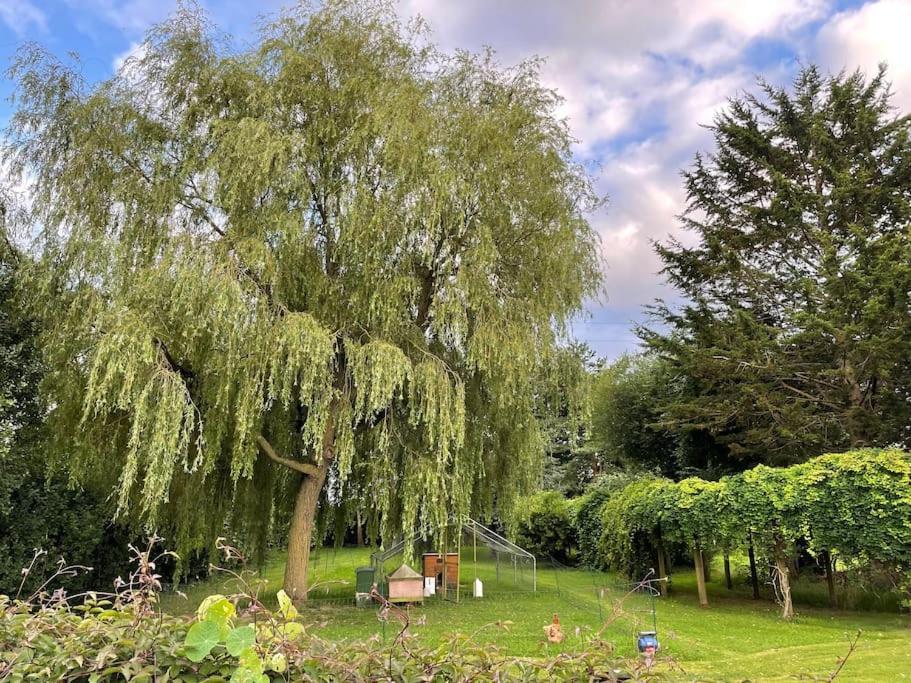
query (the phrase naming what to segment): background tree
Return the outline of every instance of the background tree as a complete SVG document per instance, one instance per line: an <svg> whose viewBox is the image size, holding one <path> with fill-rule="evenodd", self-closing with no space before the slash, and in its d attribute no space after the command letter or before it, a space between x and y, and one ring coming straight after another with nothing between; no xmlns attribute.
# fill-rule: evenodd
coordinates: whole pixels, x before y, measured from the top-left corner
<svg viewBox="0 0 911 683"><path fill-rule="evenodd" d="M600 449L591 441L591 394L592 380L602 363L586 343L576 343L563 348L553 364L553 371L542 377L538 391L538 414L546 439L544 464L541 485L542 489L559 491L567 496L579 495L603 470L603 461Z"/></svg>
<svg viewBox="0 0 911 683"><path fill-rule="evenodd" d="M576 509L575 501L568 500L562 493L555 491L541 491L525 499L519 515L516 534L516 542L523 548L534 554L540 564L550 560L565 565L575 565L579 558L579 541L575 525Z"/></svg>
<svg viewBox="0 0 911 683"><path fill-rule="evenodd" d="M0 594L15 595L23 579L21 570L31 563L36 549L43 550L24 589L32 589L49 575L60 558L94 568L91 573L62 580L64 588L111 586L116 576L127 568L129 538L125 529L111 523L112 509L97 492L73 489L62 472L49 472L44 450L46 442L43 424L46 408L41 400L38 389L43 370L37 345L39 330L37 323L27 312L22 292L17 290L21 259L8 238L0 208Z"/></svg>
<svg viewBox="0 0 911 683"><path fill-rule="evenodd" d="M684 174L689 201L682 223L698 238L694 247L673 241L657 246L667 277L687 300L678 311L660 303L654 311L670 332L640 331L647 343L693 384L693 391L682 396L665 412L676 429L706 428L745 462L787 463L827 449L909 442L911 374L906 334L911 324L911 237L908 230L911 213L911 120L892 111L884 69L867 81L861 73L825 78L812 66L801 71L791 91L760 83L760 94L734 99L713 125L716 149L710 155L697 155L693 168Z"/></svg>
<svg viewBox="0 0 911 683"><path fill-rule="evenodd" d="M632 470L658 471L665 476L677 479L698 474L713 479L728 466L726 448L716 442L710 434L698 427L680 428L672 420L669 425L664 412L691 391L691 384L676 367L654 354L629 354L621 357L601 370L592 381L592 427L590 444L599 450L606 461L620 464Z"/></svg>
<svg viewBox="0 0 911 683"><path fill-rule="evenodd" d="M116 481L118 510L171 534L184 550L212 542L228 520L239 533L264 539L271 520L290 520L285 589L298 600L306 597L309 550L319 504L345 497L348 486L370 490L384 538L400 528L428 533L471 511L511 518L517 497L538 479L543 442L536 415L536 381L550 369L567 319L598 286L597 240L583 215L599 203L585 172L570 161L570 132L553 114L559 97L539 84L537 61L503 70L487 55L440 56L419 33L404 29L386 4L327 2L320 11L299 10L269 25L249 52L231 52L193 12L182 12L149 35L143 54L106 82L89 87L71 70L33 47L21 54L11 74L18 83L18 107L9 134L8 161L20 176L33 180L35 229L39 229L42 261L33 283L51 302L44 313L53 423L71 476Z"/></svg>

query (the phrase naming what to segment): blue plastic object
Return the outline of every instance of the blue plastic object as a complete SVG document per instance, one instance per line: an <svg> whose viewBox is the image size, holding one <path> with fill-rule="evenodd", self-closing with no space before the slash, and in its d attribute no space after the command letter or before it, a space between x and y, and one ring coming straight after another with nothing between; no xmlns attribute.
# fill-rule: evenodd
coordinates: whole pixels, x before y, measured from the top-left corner
<svg viewBox="0 0 911 683"><path fill-rule="evenodd" d="M645 654L651 650L651 654L652 654L658 651L660 647L656 632L654 631L643 631L638 634L637 643L638 652Z"/></svg>

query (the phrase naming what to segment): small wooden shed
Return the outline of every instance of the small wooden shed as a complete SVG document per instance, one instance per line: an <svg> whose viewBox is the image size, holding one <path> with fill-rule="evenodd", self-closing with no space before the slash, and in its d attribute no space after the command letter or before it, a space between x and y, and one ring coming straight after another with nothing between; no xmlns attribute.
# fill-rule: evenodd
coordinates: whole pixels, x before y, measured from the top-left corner
<svg viewBox="0 0 911 683"><path fill-rule="evenodd" d="M405 564L403 564L394 572L388 578L388 601L393 602L423 602L424 592L424 587L423 576Z"/></svg>

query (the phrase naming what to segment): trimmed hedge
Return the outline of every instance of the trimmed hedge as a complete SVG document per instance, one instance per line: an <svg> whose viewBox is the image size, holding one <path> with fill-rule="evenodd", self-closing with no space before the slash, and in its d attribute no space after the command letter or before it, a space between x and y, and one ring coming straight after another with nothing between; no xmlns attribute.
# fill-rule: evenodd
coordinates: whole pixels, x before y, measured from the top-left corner
<svg viewBox="0 0 911 683"><path fill-rule="evenodd" d="M813 554L824 552L884 567L906 577L911 569L911 454L895 449L867 449L827 455L787 468L759 467L714 483L692 478L677 483L658 478L633 482L605 504L600 551L612 568L627 572L634 565L640 539L645 539L654 547L665 541L683 543L699 551L730 550L752 542L758 551L776 562L783 591L788 598L788 561L798 539L806 539Z"/></svg>

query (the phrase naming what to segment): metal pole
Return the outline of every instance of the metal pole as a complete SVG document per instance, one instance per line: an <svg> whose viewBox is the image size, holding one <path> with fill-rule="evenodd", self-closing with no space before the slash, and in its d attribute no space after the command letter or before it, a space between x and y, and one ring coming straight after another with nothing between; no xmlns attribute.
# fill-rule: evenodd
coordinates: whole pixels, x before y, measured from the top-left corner
<svg viewBox="0 0 911 683"><path fill-rule="evenodd" d="M447 577L446 556L447 556L446 531L445 526L442 533L442 540L441 547L437 555L438 560L442 559L442 577L443 591L442 591L444 600L448 599L447 584Z"/></svg>
<svg viewBox="0 0 911 683"><path fill-rule="evenodd" d="M460 560L461 548L461 529L459 529L458 536L457 544L456 561L456 602L458 603L460 600L460 568L461 564Z"/></svg>
<svg viewBox="0 0 911 683"><path fill-rule="evenodd" d="M536 558L532 557L533 567L533 592L536 593Z"/></svg>
<svg viewBox="0 0 911 683"><path fill-rule="evenodd" d="M596 597L597 598L599 614L599 623L603 624L604 620L602 605L603 590L598 584L597 576L592 570L589 575L591 575Z"/></svg>
<svg viewBox="0 0 911 683"><path fill-rule="evenodd" d="M651 599L652 616L653 622L653 631L657 632L656 612L655 599L655 591L650 587L649 591Z"/></svg>

